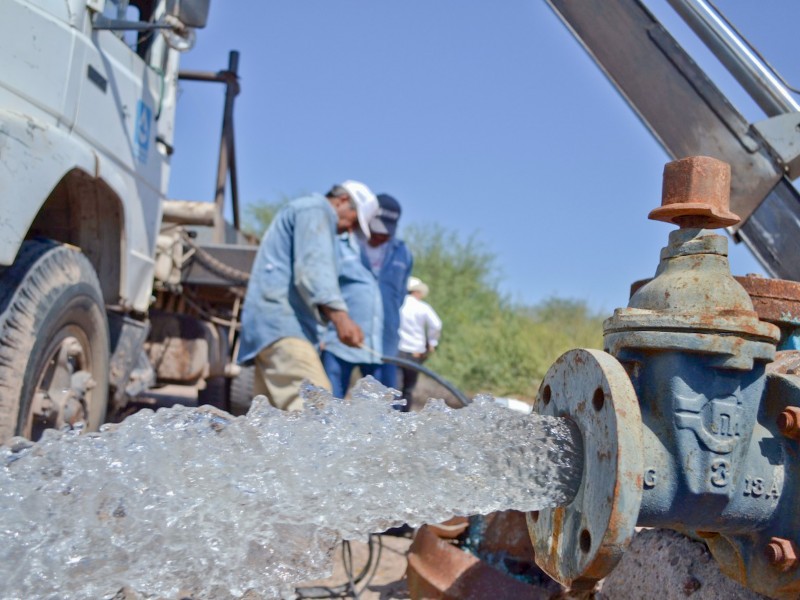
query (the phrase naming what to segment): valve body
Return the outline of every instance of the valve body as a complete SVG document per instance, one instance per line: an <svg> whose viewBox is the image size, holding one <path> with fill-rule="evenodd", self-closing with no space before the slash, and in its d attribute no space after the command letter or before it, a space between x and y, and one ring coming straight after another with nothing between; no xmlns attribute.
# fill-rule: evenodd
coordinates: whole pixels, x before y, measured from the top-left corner
<svg viewBox="0 0 800 600"><path fill-rule="evenodd" d="M797 318L783 313L771 322L761 320L746 289L731 275L727 255L727 238L711 229L731 225L739 219L728 210L729 165L708 157L692 157L665 166L662 206L649 216L679 225L662 251L655 277L637 289L626 308L618 309L604 324L605 353L590 362L573 351L561 357L548 372L536 403L540 412L552 411L551 405L560 406L558 414L575 419L583 435L585 452L602 445L616 448L607 459L615 461L614 498L627 498L628 511L636 504L634 519L625 514L625 532L619 531L619 515L599 515L605 522L591 522L592 514L574 502L562 510L559 520L549 513L528 521L539 564L553 577L572 587L586 587L612 570L637 525L668 528L703 537L725 573L750 588L776 598L796 598L800 589L800 574L795 549L800 542L800 517L794 509L800 499L800 376L800 353L791 349L797 337ZM610 432L589 429L581 422L580 411L592 406L592 397L569 400L583 380L613 368L614 363L624 370L631 387L620 386L604 398L604 406L630 413L628 395L634 394L636 423L617 439L587 444L587 439L602 438ZM588 530L602 547L604 530L615 529L617 550L596 548L608 557L601 568L577 570L562 549L581 549L581 538L568 542L555 521L589 520L578 531ZM573 372L573 382L556 389L552 384L566 367ZM580 494L599 485L590 479L598 473L585 468ZM639 456L635 473L619 457L632 453ZM748 286L758 290L766 287L758 282ZM585 456L585 464L599 457ZM775 354L778 345L788 350Z"/></svg>

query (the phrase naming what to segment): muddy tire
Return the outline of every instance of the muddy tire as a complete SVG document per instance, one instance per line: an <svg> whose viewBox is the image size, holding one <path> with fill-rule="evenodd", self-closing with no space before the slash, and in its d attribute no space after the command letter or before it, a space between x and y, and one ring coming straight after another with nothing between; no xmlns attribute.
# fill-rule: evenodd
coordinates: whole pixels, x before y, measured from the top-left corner
<svg viewBox="0 0 800 600"><path fill-rule="evenodd" d="M245 414L249 409L254 396L255 370L256 366L251 365L247 366L242 366L239 374L231 380L230 395L231 412L236 415Z"/></svg>
<svg viewBox="0 0 800 600"><path fill-rule="evenodd" d="M198 403L212 405L237 416L246 414L250 407L253 397L255 366L242 366L240 372L236 377L230 378L215 377L207 380L207 387L198 393Z"/></svg>
<svg viewBox="0 0 800 600"><path fill-rule="evenodd" d="M32 240L24 243L14 264L0 270L0 443L17 434L36 440L46 428L84 421L91 430L103 423L107 408L108 386L109 334L99 282L93 267L80 251L48 240Z"/></svg>
<svg viewBox="0 0 800 600"><path fill-rule="evenodd" d="M229 395L229 383L226 377L211 377L206 380L206 387L198 392L198 405L209 405L224 411L230 412Z"/></svg>

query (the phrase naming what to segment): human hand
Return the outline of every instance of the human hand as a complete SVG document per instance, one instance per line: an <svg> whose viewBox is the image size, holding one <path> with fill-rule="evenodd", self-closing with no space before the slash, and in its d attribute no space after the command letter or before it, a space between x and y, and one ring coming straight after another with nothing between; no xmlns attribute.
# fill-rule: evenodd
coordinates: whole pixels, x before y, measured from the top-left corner
<svg viewBox="0 0 800 600"><path fill-rule="evenodd" d="M364 340L364 336L361 329L349 316L345 311L330 311L328 315L336 330L339 338L343 344L352 347L357 347L361 346Z"/></svg>

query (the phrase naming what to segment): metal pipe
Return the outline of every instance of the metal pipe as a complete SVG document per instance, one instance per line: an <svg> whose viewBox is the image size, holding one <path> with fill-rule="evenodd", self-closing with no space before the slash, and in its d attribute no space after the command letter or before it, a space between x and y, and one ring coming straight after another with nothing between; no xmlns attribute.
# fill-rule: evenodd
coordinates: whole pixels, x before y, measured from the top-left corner
<svg viewBox="0 0 800 600"><path fill-rule="evenodd" d="M229 54L229 65L227 70L226 91L219 155L217 178L215 190L215 203L218 212L214 230L214 243L224 243L224 213L225 185L229 170L229 166L233 161L232 144L232 134L233 102L238 92L237 76L239 53L232 50ZM238 229L238 216L234 210L235 225ZM234 201L234 208L238 210L238 202Z"/></svg>
<svg viewBox="0 0 800 600"><path fill-rule="evenodd" d="M800 105L774 74L752 51L748 46L728 25L716 10L705 0L668 0L669 3L734 77L766 114L771 117L786 113L800 111Z"/></svg>
<svg viewBox="0 0 800 600"><path fill-rule="evenodd" d="M234 127L233 124L233 96L230 102L230 114L228 136L229 178L230 179L232 207L233 221L234 228L238 231L241 229L240 224L240 215L238 189L238 178L236 164ZM238 94L238 86L236 92Z"/></svg>
<svg viewBox="0 0 800 600"><path fill-rule="evenodd" d="M163 215L163 222L178 224L204 225L209 226L214 224L214 208L210 203L203 201L169 200L162 201Z"/></svg>
<svg viewBox="0 0 800 600"><path fill-rule="evenodd" d="M102 15L97 15L93 23L93 29L98 30L129 31L150 31L168 29L174 29L175 25L164 22L144 22L130 21L123 19L111 19L107 18Z"/></svg>
<svg viewBox="0 0 800 600"><path fill-rule="evenodd" d="M238 182L235 158L233 117L233 107L234 101L240 90L238 80L238 71L239 51L230 51L229 56L229 64L227 70L217 72L189 71L180 71L179 79L189 81L217 82L226 84L226 89L218 163L217 175L214 196L214 204L215 208L213 238L214 243L224 243L225 228L224 215L224 208L226 179L230 176L232 202L233 222L235 229L240 230L240 216L238 192Z"/></svg>
<svg viewBox="0 0 800 600"><path fill-rule="evenodd" d="M231 187L232 210L234 227L238 231L240 227L238 192L238 182L235 155L234 138L234 101L240 90L238 78L239 51L230 51L229 56L229 62L228 73L230 78L226 86L225 115L227 123L227 130L222 131L228 147L228 170Z"/></svg>
<svg viewBox="0 0 800 600"><path fill-rule="evenodd" d="M186 70L181 70L179 73L179 79L182 80L194 81L215 82L225 83L229 80L228 71L214 72L210 72Z"/></svg>

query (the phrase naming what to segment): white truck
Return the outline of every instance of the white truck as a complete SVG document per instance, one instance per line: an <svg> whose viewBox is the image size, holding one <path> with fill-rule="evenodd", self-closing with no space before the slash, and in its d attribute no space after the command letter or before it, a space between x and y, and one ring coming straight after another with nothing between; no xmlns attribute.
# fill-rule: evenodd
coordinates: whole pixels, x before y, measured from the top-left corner
<svg viewBox="0 0 800 600"><path fill-rule="evenodd" d="M111 415L121 413L132 396L159 382L177 383L217 392L218 404L235 371L232 361L240 300L252 253L242 252L236 269L214 255L237 248L226 243L222 207L227 172L235 185L235 171L226 168L232 158L232 100L237 92L234 54L230 71L186 77L228 83L220 172L222 191L215 204L167 201L179 74L179 54L193 45L194 29L205 26L210 0L3 0L0 4L0 418L0 442L15 434L37 439L45 428L83 422L95 429ZM204 247L185 224L214 224L215 243Z"/></svg>

